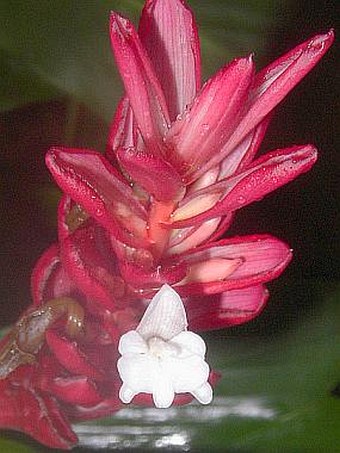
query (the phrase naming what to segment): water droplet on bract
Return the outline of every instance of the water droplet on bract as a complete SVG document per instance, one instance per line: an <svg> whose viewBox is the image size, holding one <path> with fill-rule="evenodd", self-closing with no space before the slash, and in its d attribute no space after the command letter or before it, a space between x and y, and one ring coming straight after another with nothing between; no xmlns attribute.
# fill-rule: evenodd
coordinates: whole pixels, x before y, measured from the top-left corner
<svg viewBox="0 0 340 453"><path fill-rule="evenodd" d="M199 135L202 136L206 135L209 130L210 127L209 124L202 124L199 131Z"/></svg>
<svg viewBox="0 0 340 453"><path fill-rule="evenodd" d="M240 204L244 204L246 202L246 198L244 196L240 196L237 198L237 202Z"/></svg>
<svg viewBox="0 0 340 453"><path fill-rule="evenodd" d="M99 217L103 216L103 210L101 208L97 208L96 211L96 215Z"/></svg>

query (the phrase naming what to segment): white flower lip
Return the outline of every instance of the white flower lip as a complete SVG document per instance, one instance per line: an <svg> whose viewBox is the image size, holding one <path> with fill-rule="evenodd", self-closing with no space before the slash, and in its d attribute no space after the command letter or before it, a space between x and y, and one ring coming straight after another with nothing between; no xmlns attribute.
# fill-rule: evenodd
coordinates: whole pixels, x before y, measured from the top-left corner
<svg viewBox="0 0 340 453"><path fill-rule="evenodd" d="M205 361L206 345L200 336L187 330L187 320L184 305L178 294L168 285L163 285L159 292L155 295L146 310L136 330L130 331L120 337L118 349L121 356L117 363L118 371L123 382L119 395L123 403L130 403L135 396L140 393L152 394L155 406L159 408L165 408L170 407L177 393L191 393L201 404L208 404L213 400L212 388L208 382L209 372L209 366Z"/></svg>

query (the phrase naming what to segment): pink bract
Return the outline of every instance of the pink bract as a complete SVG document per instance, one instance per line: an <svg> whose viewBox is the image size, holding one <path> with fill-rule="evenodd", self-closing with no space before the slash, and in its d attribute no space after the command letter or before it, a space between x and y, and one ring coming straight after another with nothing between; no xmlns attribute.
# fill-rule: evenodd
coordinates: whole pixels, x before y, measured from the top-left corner
<svg viewBox="0 0 340 453"><path fill-rule="evenodd" d="M138 31L129 20L113 12L110 21L110 33L113 53L126 90L114 118L105 155L92 150L53 147L46 155L47 166L63 193L58 212L59 240L42 255L32 274L32 304L12 332L2 340L2 352L17 347L25 325L31 327L27 345L21 344L26 362L12 369L3 360L0 393L0 427L23 431L50 447L68 449L78 441L70 426L70 422L108 415L121 407L118 397L120 382L116 368L118 339L125 332L136 326L149 300L164 283L170 284L182 297L186 306L190 330L219 329L249 321L258 315L266 304L268 293L264 284L280 275L291 259L293 253L285 243L269 235L259 235L222 239L238 209L259 199L309 170L316 161L317 151L313 145L292 146L257 157L272 111L294 87L316 64L332 44L333 32L316 36L301 44L258 73L251 56L237 59L226 65L202 85L199 39L193 14L183 0L146 0ZM175 402L179 404L191 401L187 395L180 395ZM150 397L141 396L135 401L150 404ZM35 325L45 316L49 319L43 327ZM217 376L213 371L210 382L215 383Z"/></svg>

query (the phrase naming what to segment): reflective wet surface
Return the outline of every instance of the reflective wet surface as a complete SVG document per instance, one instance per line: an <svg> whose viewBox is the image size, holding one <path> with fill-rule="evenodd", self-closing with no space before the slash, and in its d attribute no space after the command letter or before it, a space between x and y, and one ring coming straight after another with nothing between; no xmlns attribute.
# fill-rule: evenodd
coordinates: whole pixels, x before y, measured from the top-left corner
<svg viewBox="0 0 340 453"><path fill-rule="evenodd" d="M170 449L174 451L189 451L200 429L208 425L215 426L220 423L227 422L227 418L260 419L273 419L277 414L264 399L248 397L238 398L216 397L211 405L203 406L193 403L191 405L160 410L153 408L144 408L131 406L118 412L112 419L107 419L107 425L100 426L88 423L79 424L74 427L82 447L111 450L134 449L145 449L149 450Z"/></svg>

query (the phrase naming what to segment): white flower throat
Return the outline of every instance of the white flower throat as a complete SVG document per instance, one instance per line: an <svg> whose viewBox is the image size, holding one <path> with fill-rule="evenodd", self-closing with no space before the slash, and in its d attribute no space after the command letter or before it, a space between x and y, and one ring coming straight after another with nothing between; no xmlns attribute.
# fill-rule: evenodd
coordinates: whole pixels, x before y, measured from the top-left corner
<svg viewBox="0 0 340 453"><path fill-rule="evenodd" d="M167 342L162 339L158 337L151 337L147 342L149 349L150 354L155 357L161 360L170 357L174 357L180 354L180 350L178 346L170 343L172 342Z"/></svg>
<svg viewBox="0 0 340 453"><path fill-rule="evenodd" d="M187 321L184 306L178 294L168 285L164 285L151 301L142 318L136 330L130 331L122 336L119 343L118 350L122 356L118 361L117 367L123 383L119 393L120 399L125 403L129 403L138 393L147 393L152 395L156 407L161 408L170 407L177 393L191 393L201 404L209 404L212 400L212 388L208 382L209 372L209 365L204 361L206 349L204 341L197 334L187 331Z"/></svg>

